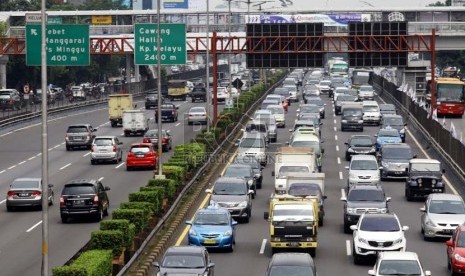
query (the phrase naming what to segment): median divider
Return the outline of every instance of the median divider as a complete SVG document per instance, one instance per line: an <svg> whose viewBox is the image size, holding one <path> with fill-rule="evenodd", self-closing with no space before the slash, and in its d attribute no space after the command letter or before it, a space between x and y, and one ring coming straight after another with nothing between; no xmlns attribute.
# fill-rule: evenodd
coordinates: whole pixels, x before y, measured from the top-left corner
<svg viewBox="0 0 465 276"><path fill-rule="evenodd" d="M285 72L278 71L271 79L273 84L270 88L260 84L252 87L250 92L245 92L246 96L238 98L237 107L231 108L222 112L216 126L212 129L212 133L202 132L188 143L175 146L173 155L163 166L164 179L153 178L149 179L145 187L141 187L139 192L129 193L129 202L121 203L120 208L113 211L111 220L101 222L100 230L92 232L91 241L65 265L54 269L53 271L59 271L64 267L72 267L88 249L109 249L113 254L107 256L112 264L112 275L122 275L135 265L137 260L143 253L145 259L138 262L137 275L147 275L155 257L162 253L175 233L175 229L182 223L194 202L208 183L206 175L212 176L220 164L214 161L217 154L231 151L235 145L227 142L239 135L241 125L249 120L250 116L267 94L282 82ZM144 252L157 234L155 249L151 248L150 253ZM184 198L187 194L194 195L188 203ZM112 245L108 242L113 236L116 241ZM133 233L135 238L129 241ZM132 228L133 232L127 229Z"/></svg>

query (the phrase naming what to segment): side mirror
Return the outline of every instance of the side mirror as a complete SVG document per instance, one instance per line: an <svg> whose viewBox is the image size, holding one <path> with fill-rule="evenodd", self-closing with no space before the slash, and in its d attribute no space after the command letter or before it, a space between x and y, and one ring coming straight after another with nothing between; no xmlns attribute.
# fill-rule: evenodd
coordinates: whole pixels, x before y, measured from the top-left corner
<svg viewBox="0 0 465 276"><path fill-rule="evenodd" d="M407 123L405 123L404 126L407 126Z"/></svg>
<svg viewBox="0 0 465 276"><path fill-rule="evenodd" d="M428 271L424 271L425 276L431 276L431 271L427 270Z"/></svg>
<svg viewBox="0 0 465 276"><path fill-rule="evenodd" d="M446 246L451 247L453 247L453 244L451 239L450 239L446 241Z"/></svg>
<svg viewBox="0 0 465 276"><path fill-rule="evenodd" d="M187 221L186 219L185 224L190 225L192 225L192 221L188 220Z"/></svg>
<svg viewBox="0 0 465 276"><path fill-rule="evenodd" d="M349 170L349 166L345 166L345 169L348 170Z"/></svg>
<svg viewBox="0 0 465 276"><path fill-rule="evenodd" d="M422 208L419 208L421 212L426 212L426 208L424 207L420 207Z"/></svg>
<svg viewBox="0 0 465 276"><path fill-rule="evenodd" d="M409 226L402 226L402 231L408 231L409 230Z"/></svg>
<svg viewBox="0 0 465 276"><path fill-rule="evenodd" d="M340 198L340 200L346 202L347 200L348 199L344 196Z"/></svg>
<svg viewBox="0 0 465 276"><path fill-rule="evenodd" d="M205 192L209 194L213 193L212 192L212 190L210 189L206 189Z"/></svg>
<svg viewBox="0 0 465 276"><path fill-rule="evenodd" d="M125 144L122 142L117 143L120 145L121 145Z"/></svg>
<svg viewBox="0 0 465 276"><path fill-rule="evenodd" d="M104 188L105 191L109 191L110 189L110 187L106 186Z"/></svg>
<svg viewBox="0 0 465 276"><path fill-rule="evenodd" d="M442 170L443 175L446 171L445 169L442 169Z"/></svg>
<svg viewBox="0 0 465 276"><path fill-rule="evenodd" d="M378 137L378 134L374 134L374 137Z"/></svg>
<svg viewBox="0 0 465 276"><path fill-rule="evenodd" d="M275 171L272 171L271 174L273 176L275 176Z"/></svg>
<svg viewBox="0 0 465 276"><path fill-rule="evenodd" d="M349 146L349 143L347 142L343 143L348 146Z"/></svg>
<svg viewBox="0 0 465 276"><path fill-rule="evenodd" d="M358 225L351 225L350 228L352 231L356 231L358 229L357 226Z"/></svg>
<svg viewBox="0 0 465 276"><path fill-rule="evenodd" d="M232 225L234 226L238 224L239 223L235 220L232 220Z"/></svg>
<svg viewBox="0 0 465 276"><path fill-rule="evenodd" d="M293 132L293 129L289 129L289 132Z"/></svg>
<svg viewBox="0 0 465 276"><path fill-rule="evenodd" d="M152 263L153 267L160 268L160 266L158 262L154 262Z"/></svg>
<svg viewBox="0 0 465 276"><path fill-rule="evenodd" d="M137 104L134 104L134 109L138 108L137 107Z"/></svg>
<svg viewBox="0 0 465 276"><path fill-rule="evenodd" d="M254 177L254 179L259 179L260 178L260 174L255 174Z"/></svg>
<svg viewBox="0 0 465 276"><path fill-rule="evenodd" d="M325 151L323 147L321 150L322 155L323 154L324 154Z"/></svg>
<svg viewBox="0 0 465 276"><path fill-rule="evenodd" d="M267 220L269 219L269 212L264 212L264 219Z"/></svg>
<svg viewBox="0 0 465 276"><path fill-rule="evenodd" d="M92 131L92 132L96 132L98 129L99 128L94 128Z"/></svg>
<svg viewBox="0 0 465 276"><path fill-rule="evenodd" d="M176 106L176 110L180 109L179 108L179 106Z"/></svg>
<svg viewBox="0 0 465 276"><path fill-rule="evenodd" d="M405 168L405 172L408 172L410 170L407 168Z"/></svg>
<svg viewBox="0 0 465 276"><path fill-rule="evenodd" d="M412 159L413 157L413 159L418 157L417 156L416 154L414 155L413 155Z"/></svg>
<svg viewBox="0 0 465 276"><path fill-rule="evenodd" d="M320 122L319 126L320 124L320 126L323 125L323 122Z"/></svg>
<svg viewBox="0 0 465 276"><path fill-rule="evenodd" d="M369 275L373 276L376 275L375 270L369 270L368 272L368 276Z"/></svg>
<svg viewBox="0 0 465 276"><path fill-rule="evenodd" d="M248 185L251 186L253 185L253 180L251 179L247 181Z"/></svg>
<svg viewBox="0 0 465 276"><path fill-rule="evenodd" d="M391 197L386 197L386 202L390 202L391 201Z"/></svg>
<svg viewBox="0 0 465 276"><path fill-rule="evenodd" d="M383 167L381 166L380 165L379 170L383 170Z"/></svg>
<svg viewBox="0 0 465 276"><path fill-rule="evenodd" d="M288 141L284 144L289 145L290 145L290 142Z"/></svg>
<svg viewBox="0 0 465 276"><path fill-rule="evenodd" d="M250 195L256 193L252 190L248 190L248 194Z"/></svg>

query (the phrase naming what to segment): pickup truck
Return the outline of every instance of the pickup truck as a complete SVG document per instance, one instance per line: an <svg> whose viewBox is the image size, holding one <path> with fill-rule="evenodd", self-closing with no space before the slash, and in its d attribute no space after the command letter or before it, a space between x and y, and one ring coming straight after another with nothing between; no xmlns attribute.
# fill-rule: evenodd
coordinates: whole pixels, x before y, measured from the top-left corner
<svg viewBox="0 0 465 276"><path fill-rule="evenodd" d="M206 88L202 85L198 85L194 87L190 93L190 96L193 104L195 102L198 100L205 102L207 101L207 93Z"/></svg>

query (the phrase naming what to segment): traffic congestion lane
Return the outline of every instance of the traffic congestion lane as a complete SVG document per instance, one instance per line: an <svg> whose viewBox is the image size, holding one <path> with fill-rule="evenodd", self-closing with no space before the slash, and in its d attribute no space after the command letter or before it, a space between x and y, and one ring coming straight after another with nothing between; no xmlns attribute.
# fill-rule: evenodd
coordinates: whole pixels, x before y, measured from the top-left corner
<svg viewBox="0 0 465 276"><path fill-rule="evenodd" d="M332 104L325 94L321 97L326 101L327 118L323 120L322 134L324 142L325 154L323 165L323 171L326 175L325 193L328 197L325 203L325 225L319 229L319 244L315 261L320 276L345 275L366 275L367 270L371 269L373 262L368 262L364 265L354 265L351 254L352 246L352 234L344 234L342 225L343 221L343 203L339 200L347 183L347 172L344 167L348 165L344 158L345 148L344 144L352 134L361 134L357 132L340 132L340 116L333 116ZM221 275L261 275L266 271L266 267L271 257L271 251L268 244L269 234L269 224L262 219L263 212L268 210L268 198L263 199L262 194L268 195L272 192L274 181L270 174L274 167L271 163L264 169L264 188L258 191L258 196L253 203L253 216L249 224L239 224L236 249L233 254L212 252L212 258L216 265L215 272ZM445 248L444 241L424 242L420 233L420 213L418 208L422 206L422 202L407 202L404 198L404 181L383 181L382 184L387 195L393 197L390 206L391 210L397 214L402 224L410 226L410 230L406 232L407 242L407 249L418 253L426 269L432 270L433 275L446 275L445 264L445 255L438 258L438 254L445 254ZM286 116L286 124L291 127L295 116L296 105L292 105ZM419 158L423 158L424 154L417 144L407 137L407 142ZM378 126L367 126L363 133L373 135L378 131ZM281 143L288 140L281 135L277 140ZM268 239L262 252L262 239ZM276 148L272 145L270 152ZM182 242L187 245L187 239ZM280 130L280 134L285 134Z"/></svg>
<svg viewBox="0 0 465 276"><path fill-rule="evenodd" d="M71 179L80 178L103 178L103 184L111 183L110 200L111 209L117 208L120 201L126 201L128 193L146 184L147 179L153 175L152 171L136 171L129 173L125 171L125 166L108 165L90 166L89 156L85 156L88 150L66 152L64 146L60 149L54 149L54 154L51 154L52 160L55 153L62 158L71 158L72 166L65 167L68 159L56 166L54 161L50 160L50 183L55 183L56 200L61 190L62 184ZM20 270L17 265L10 265L18 258L36 263L34 267L40 269L40 250L36 252L30 248L40 248L40 212L21 212L9 213L5 211L5 215L0 218L0 225L9 227L1 230L0 239L10 241L0 248L0 252L10 252L0 262L0 267L5 267L3 275L37 275L39 271ZM50 214L50 255L51 265L61 265L79 250L89 239L90 231L98 228L98 224L85 222L77 224L64 225L60 222L58 206L52 206ZM181 119L179 123L168 123L166 128L172 128L173 139L174 145L191 139L196 134L191 126L187 132ZM103 135L120 135L121 128L111 128L107 125L100 130L105 131ZM36 168L27 169L30 174L40 175L40 161L36 161L26 164ZM19 242L25 240L25 236L34 236L33 241L39 240L39 246L29 243ZM139 141L141 137L121 138L128 144ZM180 114L187 111L191 104L187 104L178 110ZM168 158L170 154L163 154L162 159ZM22 175L12 175L11 180ZM61 123L67 125L67 119ZM67 229L71 226L73 230ZM70 237L74 237L71 242ZM153 110L147 112L153 113Z"/></svg>

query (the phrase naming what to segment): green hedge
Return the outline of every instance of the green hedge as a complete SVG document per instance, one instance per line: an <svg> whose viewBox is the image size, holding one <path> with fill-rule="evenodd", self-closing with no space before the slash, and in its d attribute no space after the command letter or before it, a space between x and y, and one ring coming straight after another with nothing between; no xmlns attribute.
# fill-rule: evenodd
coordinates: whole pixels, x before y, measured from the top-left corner
<svg viewBox="0 0 465 276"><path fill-rule="evenodd" d="M164 164L162 169L164 174L166 178L174 180L176 183L176 184L180 185L184 184L185 172L186 171L182 168L184 167L166 165Z"/></svg>
<svg viewBox="0 0 465 276"><path fill-rule="evenodd" d="M52 270L52 275L55 276L104 276L111 275L112 271L112 260L113 256L111 250L90 250L84 252L73 262L69 265L65 266L55 267Z"/></svg>
<svg viewBox="0 0 465 276"><path fill-rule="evenodd" d="M130 220L124 219L113 219L109 220L105 220L100 222L100 230L118 230L122 232L123 234L124 246L128 248L132 245L132 242L135 236L135 226L128 221Z"/></svg>
<svg viewBox="0 0 465 276"><path fill-rule="evenodd" d="M152 191L146 191L142 192L138 192L130 193L129 196L129 202L147 202L152 204L153 205L152 210L155 214L156 213L160 210L161 202L160 203L158 192Z"/></svg>
<svg viewBox="0 0 465 276"><path fill-rule="evenodd" d="M122 250L124 245L124 235L122 231L118 230L96 230L91 233L91 248L94 249L112 250L113 256L119 256L122 254Z"/></svg>
<svg viewBox="0 0 465 276"><path fill-rule="evenodd" d="M152 204L148 202L123 202L121 203L120 204L120 208L123 209L138 209L143 211L143 218L145 223L143 224L147 225L151 218L155 213L155 210L153 210L153 204Z"/></svg>
<svg viewBox="0 0 465 276"><path fill-rule="evenodd" d="M141 232L147 225L148 221L147 220L147 212L141 209L120 209L122 208L113 210L112 214L112 218L115 219L126 219L130 221L131 223L135 225L136 234Z"/></svg>
<svg viewBox="0 0 465 276"><path fill-rule="evenodd" d="M149 179L146 187L164 187L165 191L165 196L171 199L175 196L176 188L176 183L174 180L170 179Z"/></svg>

